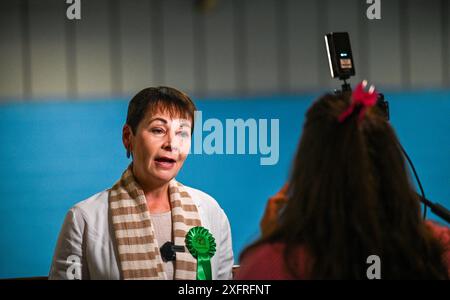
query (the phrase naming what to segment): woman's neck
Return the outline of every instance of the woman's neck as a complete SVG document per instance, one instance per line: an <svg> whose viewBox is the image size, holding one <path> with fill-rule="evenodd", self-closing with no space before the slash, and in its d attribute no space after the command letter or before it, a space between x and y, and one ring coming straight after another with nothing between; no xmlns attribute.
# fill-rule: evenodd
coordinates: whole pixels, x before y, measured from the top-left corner
<svg viewBox="0 0 450 300"><path fill-rule="evenodd" d="M149 182L138 178L140 177L136 171L133 163L132 169L135 179L139 184L143 191L145 196L148 209L151 213L161 213L166 212L171 210L170 204L169 191L169 182L165 182L152 184L146 184L143 182Z"/></svg>
<svg viewBox="0 0 450 300"><path fill-rule="evenodd" d="M161 213L165 212L170 211L169 185L168 183L161 186L155 187L150 188L152 189L144 189L144 193L146 198L148 210L152 213Z"/></svg>

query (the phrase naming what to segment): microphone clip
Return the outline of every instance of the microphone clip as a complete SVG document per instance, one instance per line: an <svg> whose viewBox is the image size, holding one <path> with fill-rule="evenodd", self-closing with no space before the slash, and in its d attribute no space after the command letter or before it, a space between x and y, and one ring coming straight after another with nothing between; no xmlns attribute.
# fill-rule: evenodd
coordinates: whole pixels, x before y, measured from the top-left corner
<svg viewBox="0 0 450 300"><path fill-rule="evenodd" d="M184 246L174 245L173 242L169 241L165 243L160 247L160 251L163 261L166 262L171 261L175 261L176 259L176 252L185 252L185 248Z"/></svg>

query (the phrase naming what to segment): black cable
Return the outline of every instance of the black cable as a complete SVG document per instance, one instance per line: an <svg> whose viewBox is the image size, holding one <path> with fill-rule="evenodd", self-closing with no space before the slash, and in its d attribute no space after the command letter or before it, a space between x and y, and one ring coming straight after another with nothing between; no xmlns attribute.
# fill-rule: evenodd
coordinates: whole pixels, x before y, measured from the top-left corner
<svg viewBox="0 0 450 300"><path fill-rule="evenodd" d="M399 142L399 145L409 164L413 172L419 187L421 193L422 199L426 199L424 191L417 173L414 166L412 162L402 145ZM427 206L425 202L423 203L424 207L423 214L423 218L425 221L426 217L427 211Z"/></svg>
<svg viewBox="0 0 450 300"><path fill-rule="evenodd" d="M422 202L424 206L423 213L423 217L424 221L426 219L427 211L427 206L430 205L434 205L434 204L427 200L421 183L418 175L412 162L410 158L403 147L400 143L398 143L412 170L414 174L416 181L418 184L421 194ZM386 110L385 113L387 120L389 120L389 107L387 101L384 100L384 95L380 93L381 97L381 102L384 104L382 108L384 110ZM347 91L351 91L351 86L347 83L346 78L339 78L345 82L342 86L342 92ZM426 203L429 202L428 204Z"/></svg>
<svg viewBox="0 0 450 300"><path fill-rule="evenodd" d="M409 165L413 172L421 193L421 195L417 194L420 198L419 201L423 203L424 207L423 212L423 218L425 221L427 214L427 210L429 206L432 212L450 224L450 211L446 208L438 203L434 203L427 199L424 192L423 188L418 175L415 169L414 165L402 145L398 143L399 146L407 160ZM388 102L384 100L383 94L379 94L381 98L377 99L379 104L381 101L381 109L385 112L386 120L389 121L389 107ZM342 86L342 93L347 92L352 90L350 85L346 81L344 77L339 79L344 80L344 84Z"/></svg>

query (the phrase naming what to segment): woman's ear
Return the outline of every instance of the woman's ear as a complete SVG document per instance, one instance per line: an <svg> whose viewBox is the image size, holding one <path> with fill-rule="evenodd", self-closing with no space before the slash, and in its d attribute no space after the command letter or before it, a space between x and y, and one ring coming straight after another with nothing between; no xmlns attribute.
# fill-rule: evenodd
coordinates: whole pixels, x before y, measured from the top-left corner
<svg viewBox="0 0 450 300"><path fill-rule="evenodd" d="M133 134L131 129L129 125L127 124L126 123L123 127L122 134L122 138L123 144L127 152L127 158L129 158L131 154L132 148L132 144Z"/></svg>

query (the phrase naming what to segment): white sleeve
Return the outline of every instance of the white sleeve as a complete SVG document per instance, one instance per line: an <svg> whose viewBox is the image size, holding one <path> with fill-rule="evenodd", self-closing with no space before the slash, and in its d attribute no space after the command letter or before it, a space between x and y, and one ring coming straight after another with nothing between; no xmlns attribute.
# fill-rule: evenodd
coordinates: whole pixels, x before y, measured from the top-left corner
<svg viewBox="0 0 450 300"><path fill-rule="evenodd" d="M218 280L232 280L232 270L234 262L233 250L232 245L232 241L231 230L228 218L223 210L221 210L221 224L220 222L221 239L219 242L220 251L219 252L219 265L217 277Z"/></svg>
<svg viewBox="0 0 450 300"><path fill-rule="evenodd" d="M85 252L83 250L85 246L84 236L85 222L82 213L79 208L73 207L67 213L61 230L59 235L50 270L48 280L69 279L89 279L89 274L86 261Z"/></svg>

